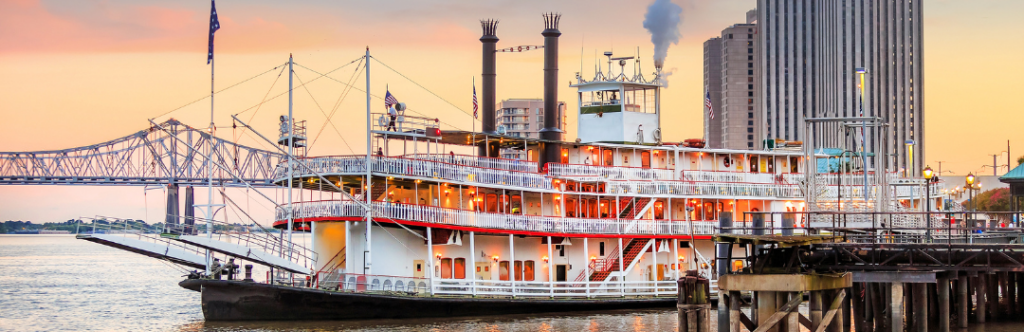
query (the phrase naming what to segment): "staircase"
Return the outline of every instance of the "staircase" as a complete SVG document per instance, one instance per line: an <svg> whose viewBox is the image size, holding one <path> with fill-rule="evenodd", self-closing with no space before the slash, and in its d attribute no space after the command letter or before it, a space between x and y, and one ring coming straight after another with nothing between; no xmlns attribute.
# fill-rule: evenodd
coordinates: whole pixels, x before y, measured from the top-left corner
<svg viewBox="0 0 1024 332"><path fill-rule="evenodd" d="M591 262L587 269L580 274L576 281L582 281L589 271L589 276L588 280L592 282L602 282L606 280L610 274L620 270L618 252L618 247L612 249L612 254L606 258L598 261ZM622 252L625 259L622 266L628 268L643 251L650 239L633 238L627 243Z"/></svg>
<svg viewBox="0 0 1024 332"><path fill-rule="evenodd" d="M621 210L619 213L619 219L634 219L638 213L640 213L644 208L650 201L650 198L642 197L644 198L637 198L627 198L623 199L620 203Z"/></svg>
<svg viewBox="0 0 1024 332"><path fill-rule="evenodd" d="M343 247L339 252L334 255L331 259L326 262L323 266L317 273L318 274L325 272L332 272L344 266L346 262L346 248L348 247Z"/></svg>
<svg viewBox="0 0 1024 332"><path fill-rule="evenodd" d="M382 181L372 183L370 190L371 196L373 200L380 200L380 198L386 194L387 190L387 185ZM362 188L357 188L358 194L352 198L358 201L365 201L365 197L362 192Z"/></svg>

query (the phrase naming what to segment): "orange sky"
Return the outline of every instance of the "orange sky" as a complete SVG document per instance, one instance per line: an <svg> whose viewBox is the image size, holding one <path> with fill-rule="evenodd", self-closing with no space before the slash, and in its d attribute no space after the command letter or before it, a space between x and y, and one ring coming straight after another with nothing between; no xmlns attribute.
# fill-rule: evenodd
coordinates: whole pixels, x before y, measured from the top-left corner
<svg viewBox="0 0 1024 332"><path fill-rule="evenodd" d="M291 52L298 63L322 73L355 60L368 45L374 57L466 111L471 111L471 81L480 71L479 18L499 18L499 47L542 44L542 11L561 11L560 98L569 102L569 140L575 136L573 92L567 85L582 65L585 76L593 75L594 54L613 49L618 54L633 54L638 46L645 72L651 72L652 45L642 23L648 1L526 1L306 1L296 4L273 1L218 1L221 27L216 36L218 90L284 63ZM123 136L147 126L148 120L209 94L209 67L205 63L208 1L71 1L9 0L0 2L0 144L0 151L50 150L85 145ZM992 171L979 168L1006 148L1006 139L1016 144L1014 155L1024 155L1024 131L1016 130L1024 120L1016 95L1022 89L1024 25L1017 16L1024 10L1024 2L1009 0L933 0L925 3L925 103L928 164L958 173ZM670 48L666 68L675 70L662 99L665 140L678 140L702 136L702 43L731 24L741 22L745 12L755 6L755 0L673 0L683 8L682 40ZM98 207L88 196L114 195L125 199L125 207L106 207L142 219L141 188L0 187L0 220L32 218L39 221L71 218ZM339 102L343 85L323 78L294 93L296 118L309 120L311 133L320 131L328 114L339 104L334 123L340 132L363 132L365 97L356 90ZM413 110L440 118L460 129L471 129L470 117L375 62L371 64L373 93L382 95L385 85ZM542 52L498 55L498 99L542 96ZM217 124L230 127L230 115L252 108L265 96L285 92L287 76L274 71L216 96ZM254 125L265 132L274 133L277 115L287 113L286 98L278 98L242 114L244 120L255 114ZM310 154L351 153L341 137L327 125ZM208 99L168 114L194 126L205 126L209 117ZM343 139L357 151L365 144L362 135L347 134ZM346 82L355 68L354 64L334 72L331 77ZM298 67L296 85L319 75ZM361 75L354 81L361 89L364 85ZM230 137L230 128L218 133ZM61 207L46 200L65 202ZM163 208L154 202L149 209Z"/></svg>

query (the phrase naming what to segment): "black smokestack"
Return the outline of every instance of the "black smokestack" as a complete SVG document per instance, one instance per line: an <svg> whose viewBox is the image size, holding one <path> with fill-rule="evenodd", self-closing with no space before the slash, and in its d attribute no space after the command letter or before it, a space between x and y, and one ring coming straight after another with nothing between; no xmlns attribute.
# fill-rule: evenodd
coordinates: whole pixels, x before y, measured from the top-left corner
<svg viewBox="0 0 1024 332"><path fill-rule="evenodd" d="M538 165L542 172L547 163L560 162L561 144L552 142L562 142L562 131L558 126L557 78L558 74L558 38L561 34L558 28L560 14L552 13L543 14L546 29L541 33L545 37L544 48L544 128L540 130L540 138L548 142L542 143L542 151Z"/></svg>
<svg viewBox="0 0 1024 332"><path fill-rule="evenodd" d="M488 19L486 20L481 20L483 35L480 39L482 43L482 110L483 114L482 127L482 132L488 134L496 134L495 129L496 123L495 119L496 71L496 61L495 56L496 44L499 40L495 33L498 20ZM497 144L490 144L490 152L487 148L488 144L481 144L478 151L479 156L498 157L498 148Z"/></svg>

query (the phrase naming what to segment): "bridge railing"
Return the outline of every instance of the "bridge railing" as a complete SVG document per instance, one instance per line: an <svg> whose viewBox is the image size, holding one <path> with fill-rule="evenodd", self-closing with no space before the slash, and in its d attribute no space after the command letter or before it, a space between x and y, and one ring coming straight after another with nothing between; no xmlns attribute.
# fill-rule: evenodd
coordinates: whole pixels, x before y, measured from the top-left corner
<svg viewBox="0 0 1024 332"><path fill-rule="evenodd" d="M687 235L691 233L690 223L695 235L707 235L714 234L715 221L703 221L662 220L601 218L572 218L564 217L489 213L420 205L385 202L373 202L373 218L386 218L398 221L413 221L458 226L485 228L499 230L544 232L551 233L657 235ZM299 220L309 218L362 218L366 214L360 205L350 201L319 201L295 203L295 218ZM278 220L287 219L287 212L279 207L276 215Z"/></svg>

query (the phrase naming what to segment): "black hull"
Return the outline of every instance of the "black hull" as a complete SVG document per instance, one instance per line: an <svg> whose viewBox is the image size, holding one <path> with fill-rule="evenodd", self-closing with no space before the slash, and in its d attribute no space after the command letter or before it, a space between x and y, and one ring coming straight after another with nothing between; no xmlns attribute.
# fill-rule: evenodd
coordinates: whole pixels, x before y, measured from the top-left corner
<svg viewBox="0 0 1024 332"><path fill-rule="evenodd" d="M284 320L338 320L361 319L441 317L591 311L621 309L674 308L676 297L649 298L555 299L519 299L425 297L379 294L333 292L238 281L192 279L183 281L179 285L188 289L202 289L202 309L206 321Z"/></svg>

